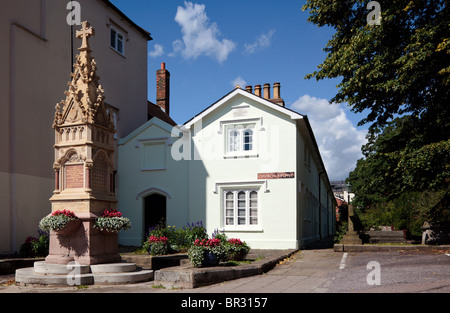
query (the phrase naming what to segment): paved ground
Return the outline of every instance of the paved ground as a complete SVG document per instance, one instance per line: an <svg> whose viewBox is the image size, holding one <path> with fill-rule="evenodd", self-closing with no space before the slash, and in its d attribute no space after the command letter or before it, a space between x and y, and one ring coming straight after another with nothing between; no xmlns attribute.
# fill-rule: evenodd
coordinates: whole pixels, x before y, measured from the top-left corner
<svg viewBox="0 0 450 313"><path fill-rule="evenodd" d="M310 293L363 292L367 293L376 292L392 293L401 292L450 293L450 251L427 253L401 251L391 252L362 252L354 253L334 252L331 248L319 247L312 249L299 251L266 274L235 280L201 288L185 290L170 290L159 288L152 282L131 285L111 286L90 286L84 289L73 287L24 287L5 284L8 280L14 279L14 275L0 277L0 293L138 293L163 293L174 294L191 293L195 294L214 293L222 294L234 293Z"/></svg>

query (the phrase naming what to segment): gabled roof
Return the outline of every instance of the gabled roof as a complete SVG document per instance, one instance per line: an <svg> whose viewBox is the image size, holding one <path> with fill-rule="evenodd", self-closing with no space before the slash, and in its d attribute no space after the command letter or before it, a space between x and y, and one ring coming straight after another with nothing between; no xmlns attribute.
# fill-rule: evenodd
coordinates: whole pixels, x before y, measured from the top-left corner
<svg viewBox="0 0 450 313"><path fill-rule="evenodd" d="M268 100L255 95L237 86L236 88L220 99L198 114L192 118L182 125L184 129L189 129L193 124L200 120L213 111L219 108L225 103L237 95L241 95L245 97L249 98L275 110L287 115L294 120L299 120L304 118L304 116L292 110L282 106L276 104Z"/></svg>
<svg viewBox="0 0 450 313"><path fill-rule="evenodd" d="M173 126L177 126L177 123L165 112L157 105L149 101L148 102L148 112L149 116L154 117L156 117L169 124Z"/></svg>
<svg viewBox="0 0 450 313"><path fill-rule="evenodd" d="M118 140L118 146L123 145L127 143L134 138L144 132L151 126L156 126L162 129L167 132L169 137L170 137L172 132L173 126L170 125L164 121L156 117L154 117L146 122L136 129L131 133L125 137Z"/></svg>

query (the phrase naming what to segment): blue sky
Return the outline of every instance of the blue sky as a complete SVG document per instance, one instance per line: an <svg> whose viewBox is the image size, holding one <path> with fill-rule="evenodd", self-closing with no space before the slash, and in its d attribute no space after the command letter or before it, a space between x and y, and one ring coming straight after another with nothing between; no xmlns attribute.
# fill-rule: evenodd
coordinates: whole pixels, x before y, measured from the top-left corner
<svg viewBox="0 0 450 313"><path fill-rule="evenodd" d="M153 38L148 44L149 100L154 102L156 95L156 82L155 73L163 61L171 74L171 116L177 123L182 124L232 90L237 82L242 86L281 82L281 95L288 107L309 116L330 179L345 179L361 156L360 147L365 141L366 127L355 127L362 116L350 112L347 106L326 103L337 93L338 79L320 81L304 79L305 75L314 71L327 55L322 50L335 31L328 28L320 28L307 22L308 13L300 10L305 1L282 0L278 1L222 0L190 1L168 0L111 0L114 4L137 24L151 33Z"/></svg>

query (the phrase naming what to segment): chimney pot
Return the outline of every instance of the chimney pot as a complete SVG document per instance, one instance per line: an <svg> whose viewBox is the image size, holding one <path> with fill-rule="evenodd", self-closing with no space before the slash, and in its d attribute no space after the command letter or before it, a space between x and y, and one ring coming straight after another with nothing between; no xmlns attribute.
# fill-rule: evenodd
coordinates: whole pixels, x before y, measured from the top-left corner
<svg viewBox="0 0 450 313"><path fill-rule="evenodd" d="M264 99L270 100L268 99L272 98L270 96L270 84L266 83L265 85L264 83Z"/></svg>
<svg viewBox="0 0 450 313"><path fill-rule="evenodd" d="M273 98L275 99L279 99L281 98L280 93L280 83L278 82L276 83L274 83L273 88L274 91L272 92L274 93Z"/></svg>
<svg viewBox="0 0 450 313"><path fill-rule="evenodd" d="M165 63L161 63L161 70L165 70Z"/></svg>
<svg viewBox="0 0 450 313"><path fill-rule="evenodd" d="M255 85L255 95L261 97L261 85Z"/></svg>
<svg viewBox="0 0 450 313"><path fill-rule="evenodd" d="M253 92L252 89L253 89L252 86L248 85L250 86L246 86L246 91L252 93Z"/></svg>

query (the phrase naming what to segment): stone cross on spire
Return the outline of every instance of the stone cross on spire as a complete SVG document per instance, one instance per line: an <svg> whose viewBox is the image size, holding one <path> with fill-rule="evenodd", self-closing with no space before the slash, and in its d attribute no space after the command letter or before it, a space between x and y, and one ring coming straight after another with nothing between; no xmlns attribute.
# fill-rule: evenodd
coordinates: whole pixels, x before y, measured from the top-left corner
<svg viewBox="0 0 450 313"><path fill-rule="evenodd" d="M90 36L91 36L95 35L95 31L90 25L87 21L83 21L82 24L82 28L80 31L76 31L76 37L82 39L82 46L78 49L81 50L85 50L90 49L88 40Z"/></svg>

